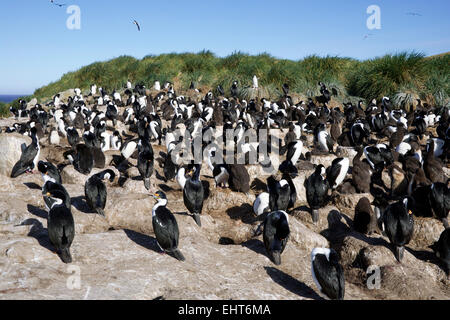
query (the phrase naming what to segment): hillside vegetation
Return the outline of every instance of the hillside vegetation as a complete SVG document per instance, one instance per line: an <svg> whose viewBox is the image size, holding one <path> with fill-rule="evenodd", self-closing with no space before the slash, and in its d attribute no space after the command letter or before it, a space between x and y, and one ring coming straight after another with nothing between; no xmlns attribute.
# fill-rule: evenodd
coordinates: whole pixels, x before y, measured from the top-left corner
<svg viewBox="0 0 450 320"><path fill-rule="evenodd" d="M339 92L337 100L341 102L355 100L361 98L365 100L380 99L384 96L390 96L400 105L410 102L416 98L420 98L432 104L441 105L449 104L450 90L450 53L426 58L423 54L415 52L405 52L387 55L364 61L333 56L320 57L313 55L297 61L277 59L266 53L253 56L238 52L223 58L218 57L209 51L203 51L196 54L191 53L151 55L139 60L129 56L123 56L104 62L97 62L84 67L77 71L67 73L59 80L37 90L28 99L35 97L41 102L50 99L54 94L76 87L86 90L93 83L110 90L122 88L128 79L135 83L142 83L150 88L155 80L162 82L169 81L175 84L175 89L182 91L188 89L192 80L201 89L215 89L220 83L228 93L233 80L238 80L244 96L249 93L243 88L250 87L253 75L258 77L261 91L270 98L276 98L281 94L280 89L283 83L289 83L292 92L304 97L309 97L319 94L317 85L320 80Z"/></svg>

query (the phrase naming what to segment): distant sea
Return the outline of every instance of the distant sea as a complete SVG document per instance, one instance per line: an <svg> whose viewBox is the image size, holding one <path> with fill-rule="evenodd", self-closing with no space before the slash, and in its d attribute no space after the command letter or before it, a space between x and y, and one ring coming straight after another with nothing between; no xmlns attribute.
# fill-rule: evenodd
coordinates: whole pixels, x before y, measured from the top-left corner
<svg viewBox="0 0 450 320"><path fill-rule="evenodd" d="M0 95L0 102L7 103L9 103L21 97L28 96L26 95Z"/></svg>

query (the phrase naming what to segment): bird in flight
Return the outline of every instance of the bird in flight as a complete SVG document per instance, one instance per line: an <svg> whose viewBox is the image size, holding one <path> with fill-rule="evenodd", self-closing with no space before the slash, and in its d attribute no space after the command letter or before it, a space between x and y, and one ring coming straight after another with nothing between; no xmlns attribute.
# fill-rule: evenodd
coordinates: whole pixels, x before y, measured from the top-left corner
<svg viewBox="0 0 450 320"><path fill-rule="evenodd" d="M421 14L413 12L409 12L405 14L408 14L406 15L417 16L423 16Z"/></svg>
<svg viewBox="0 0 450 320"><path fill-rule="evenodd" d="M139 23L135 20L133 22L137 27L139 32L141 30L140 27Z"/></svg>
<svg viewBox="0 0 450 320"><path fill-rule="evenodd" d="M62 7L67 5L65 4L63 4L55 3L54 0L50 0L51 3L57 6Z"/></svg>

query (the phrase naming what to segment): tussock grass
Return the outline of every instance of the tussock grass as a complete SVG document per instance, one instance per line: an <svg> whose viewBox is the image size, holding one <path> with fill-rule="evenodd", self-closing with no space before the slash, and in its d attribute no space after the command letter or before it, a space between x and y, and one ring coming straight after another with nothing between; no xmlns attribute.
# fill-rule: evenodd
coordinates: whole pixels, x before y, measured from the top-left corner
<svg viewBox="0 0 450 320"><path fill-rule="evenodd" d="M4 103L0 102L0 117L8 117L10 114L9 110L9 106Z"/></svg>
<svg viewBox="0 0 450 320"><path fill-rule="evenodd" d="M412 109L414 109L416 104L417 104L417 100L419 97L413 87L403 86L405 87L400 88L399 92L396 93L393 98L394 106L395 106L409 112Z"/></svg>
<svg viewBox="0 0 450 320"><path fill-rule="evenodd" d="M215 90L220 83L228 95L233 80L239 81L240 97L246 99L267 97L265 98L276 99L282 95L281 86L285 83L289 84L292 95L308 98L320 95L318 81L324 82L330 89L334 88L339 94L332 99L337 103L356 102L361 99L367 102L375 98L379 100L384 96L391 96L398 105L410 105L417 96L431 104L445 105L450 103L450 54L425 58L421 52L403 52L363 61L344 57L312 55L297 61L278 59L267 53L252 56L242 52L236 52L224 58L218 57L210 51L204 50L197 53L171 53L159 55L149 55L140 60L125 55L105 62L96 62L77 71L66 73L61 79L35 91L33 97L47 101L55 94L73 88L79 88L86 92L92 83L109 90L123 88L128 78L134 83L141 83L151 88L155 80L173 82L177 90L187 90L193 81L198 88ZM259 89L255 90L251 88L253 74L259 78Z"/></svg>
<svg viewBox="0 0 450 320"><path fill-rule="evenodd" d="M423 93L426 95L422 98L427 98L431 103L443 106L444 105L448 105L450 102L450 53L445 55L440 55L426 60L426 67L425 67L428 71L428 77L424 84L425 89Z"/></svg>
<svg viewBox="0 0 450 320"><path fill-rule="evenodd" d="M426 68L427 64L422 53L412 52L404 52L394 55L388 55L363 62L356 66L353 72L350 72L347 83L347 90L350 95L363 97L367 100L375 98L380 99L384 96L392 96L398 92L402 86L408 86L413 88L418 91L423 90L427 75Z"/></svg>

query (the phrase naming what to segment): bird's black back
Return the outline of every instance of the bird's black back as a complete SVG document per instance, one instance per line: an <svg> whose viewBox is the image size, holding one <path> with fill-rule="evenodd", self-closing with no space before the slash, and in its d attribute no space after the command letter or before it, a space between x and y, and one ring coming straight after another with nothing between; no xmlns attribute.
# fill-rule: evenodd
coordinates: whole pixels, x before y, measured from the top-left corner
<svg viewBox="0 0 450 320"><path fill-rule="evenodd" d="M344 159L342 158L337 158L335 159L334 159L331 166L327 168L326 173L326 177L328 181L330 186L333 186L336 181L337 178L342 168L342 166L338 163Z"/></svg>
<svg viewBox="0 0 450 320"><path fill-rule="evenodd" d="M445 183L434 183L432 188L430 188L429 199L432 211L436 217L440 219L447 218L450 208L450 190Z"/></svg>
<svg viewBox="0 0 450 320"><path fill-rule="evenodd" d="M88 179L85 184L85 194L86 200L91 209L99 208L104 209L106 204L107 192L106 186L102 180L96 175L94 175Z"/></svg>
<svg viewBox="0 0 450 320"><path fill-rule="evenodd" d="M49 213L48 220L48 231L49 237L51 241L57 250L62 250L66 249L70 247L74 238L75 233L75 229L74 220L71 212L66 206L62 205L63 206L56 206L51 209Z"/></svg>
<svg viewBox="0 0 450 320"><path fill-rule="evenodd" d="M77 153L74 165L75 169L76 169L81 173L86 175L90 173L94 165L94 158L91 149L86 145L82 144L78 144L76 148L77 149Z"/></svg>
<svg viewBox="0 0 450 320"><path fill-rule="evenodd" d="M169 251L176 249L178 247L179 231L177 222L173 214L165 207L158 207L156 210L155 215L152 219L153 228L157 240L162 249Z"/></svg>
<svg viewBox="0 0 450 320"><path fill-rule="evenodd" d="M414 222L413 218L411 214L410 215L401 200L387 207L386 211L384 212L383 217L386 233L391 242L392 243L397 246L403 246L411 240L413 232L414 226Z"/></svg>
<svg viewBox="0 0 450 320"><path fill-rule="evenodd" d="M322 289L321 291L325 294L331 299L335 300L336 299L343 300L345 293L345 282L343 270L341 266L337 263L332 263L328 260L324 254L317 254L312 264L314 269L314 273L316 278Z"/></svg>
<svg viewBox="0 0 450 320"><path fill-rule="evenodd" d="M307 200L309 205L311 209L318 209L326 205L327 201L327 194L329 186L327 181L323 179L320 173L315 172L305 181L305 185Z"/></svg>
<svg viewBox="0 0 450 320"><path fill-rule="evenodd" d="M289 236L290 232L288 223L285 214L281 211L275 211L266 216L264 223L263 238L264 244L267 252L271 257L273 251L279 251L280 255L284 250L288 241Z"/></svg>
<svg viewBox="0 0 450 320"><path fill-rule="evenodd" d="M186 207L190 213L201 213L203 207L204 195L204 190L203 185L201 181L193 181L190 177L186 182L185 186L183 190L183 197L184 203Z"/></svg>

